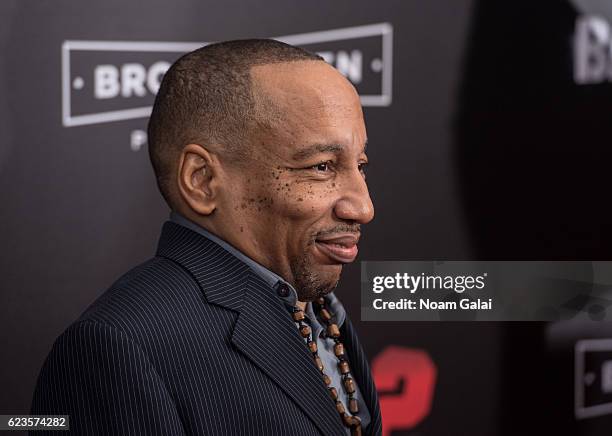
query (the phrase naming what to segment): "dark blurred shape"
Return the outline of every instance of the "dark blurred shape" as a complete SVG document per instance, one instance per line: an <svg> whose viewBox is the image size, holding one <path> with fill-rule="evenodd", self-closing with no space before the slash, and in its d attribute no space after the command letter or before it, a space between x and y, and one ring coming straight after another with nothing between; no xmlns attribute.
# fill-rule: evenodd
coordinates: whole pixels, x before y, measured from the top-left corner
<svg viewBox="0 0 612 436"><path fill-rule="evenodd" d="M587 13L582 4L597 2L580 1L580 9L568 1L478 1L475 7L455 127L456 142L455 155L467 220L475 246L476 257L480 260L608 260L612 251L612 209L608 200L612 128L612 87L609 80L588 84L577 84L574 78L574 28L577 19ZM503 435L530 434L597 435L610 434L612 415L577 420L574 409L574 344L580 339L596 336L612 337L612 325L599 323L581 330L575 323L562 322L551 325L565 327L572 339L554 347L543 323L507 323L502 355L503 372L500 427Z"/></svg>

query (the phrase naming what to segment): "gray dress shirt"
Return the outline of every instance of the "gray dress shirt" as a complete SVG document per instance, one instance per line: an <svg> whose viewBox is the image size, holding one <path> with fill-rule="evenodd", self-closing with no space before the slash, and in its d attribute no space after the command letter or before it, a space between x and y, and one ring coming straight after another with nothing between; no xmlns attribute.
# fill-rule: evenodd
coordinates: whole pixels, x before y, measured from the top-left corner
<svg viewBox="0 0 612 436"><path fill-rule="evenodd" d="M253 260L228 243L197 224L189 220L173 210L170 215L170 220L175 223L181 225L194 231L214 242L245 263L257 274L273 288L276 289L281 286L285 286L289 291L287 297L281 297L289 308L295 307L297 301L297 292L292 286L276 274ZM331 385L335 387L345 408L346 412L350 414L347 402L347 395L341 380L341 376L337 367L338 360L334 353L333 348L335 344L334 340L325 336L325 330L322 322L314 313L311 302L307 302L305 312L306 321L311 327L313 340L316 340L319 356L324 364L324 371L331 379ZM343 325L346 315L344 307L332 291L328 294L329 310L333 315L333 319L339 327ZM354 396L358 400L359 411L357 415L361 420L363 429L372 421L370 415L355 379L356 391ZM347 427L347 435L350 435L350 431ZM300 324L296 323L296 327Z"/></svg>

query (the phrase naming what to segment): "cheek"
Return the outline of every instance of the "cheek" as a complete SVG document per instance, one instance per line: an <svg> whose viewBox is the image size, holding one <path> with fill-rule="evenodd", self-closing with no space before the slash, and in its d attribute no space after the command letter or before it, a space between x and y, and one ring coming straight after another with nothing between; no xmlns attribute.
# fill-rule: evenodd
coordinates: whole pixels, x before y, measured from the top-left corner
<svg viewBox="0 0 612 436"><path fill-rule="evenodd" d="M231 206L233 213L238 219L245 220L249 223L254 223L260 226L269 222L274 213L276 198L264 189L254 185L246 186L240 190L236 189L233 196Z"/></svg>
<svg viewBox="0 0 612 436"><path fill-rule="evenodd" d="M278 213L284 216L298 220L316 220L329 214L333 204L334 193L327 186L320 183L304 182L285 182L276 186L274 199L276 207Z"/></svg>

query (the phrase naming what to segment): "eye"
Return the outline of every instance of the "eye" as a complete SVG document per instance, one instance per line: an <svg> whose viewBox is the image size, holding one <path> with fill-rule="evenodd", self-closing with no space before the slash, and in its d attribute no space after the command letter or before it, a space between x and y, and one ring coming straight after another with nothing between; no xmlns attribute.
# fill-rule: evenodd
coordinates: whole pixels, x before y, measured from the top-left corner
<svg viewBox="0 0 612 436"><path fill-rule="evenodd" d="M362 162L358 164L358 168L360 172L365 173L366 169L368 165L368 162Z"/></svg>
<svg viewBox="0 0 612 436"><path fill-rule="evenodd" d="M328 161L324 162L322 162L315 165L310 168L314 169L318 171L325 172L327 172L330 168L330 164L332 164Z"/></svg>

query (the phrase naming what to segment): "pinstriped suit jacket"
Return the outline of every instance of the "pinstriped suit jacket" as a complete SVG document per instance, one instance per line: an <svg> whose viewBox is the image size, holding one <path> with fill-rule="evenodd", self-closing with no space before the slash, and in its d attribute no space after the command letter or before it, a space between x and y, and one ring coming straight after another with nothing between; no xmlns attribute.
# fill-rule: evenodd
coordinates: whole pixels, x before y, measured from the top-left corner
<svg viewBox="0 0 612 436"><path fill-rule="evenodd" d="M155 257L125 274L58 338L42 368L33 399L32 414L69 414L71 431L77 434L132 435L347 435L309 351L284 305L274 291L245 264L207 238L172 222L165 222ZM381 416L376 392L367 361L348 316L341 330L351 366L372 417L365 434L381 435Z"/></svg>

